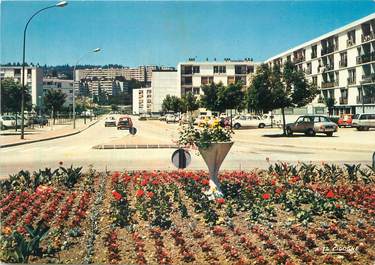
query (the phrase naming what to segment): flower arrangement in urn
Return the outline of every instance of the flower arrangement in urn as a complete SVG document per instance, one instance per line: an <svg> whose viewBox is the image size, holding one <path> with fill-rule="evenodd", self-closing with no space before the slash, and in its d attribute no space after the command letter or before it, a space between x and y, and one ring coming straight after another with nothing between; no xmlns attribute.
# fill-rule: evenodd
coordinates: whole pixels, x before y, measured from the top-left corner
<svg viewBox="0 0 375 265"><path fill-rule="evenodd" d="M230 127L222 127L218 125L214 126L210 126L207 124L202 127L204 128L196 128L191 124L187 124L189 125L180 127L178 143L180 147L197 148L205 149L209 148L212 143L218 143L231 142L233 131Z"/></svg>
<svg viewBox="0 0 375 265"><path fill-rule="evenodd" d="M198 128L194 128L192 124L187 125L189 126L184 126L180 129L180 133L178 143L180 147L198 148L199 152L202 156L208 168L210 177L209 186L210 184L210 190L208 194L211 200L223 196L220 183L218 179L218 173L221 165L233 144L232 137L233 131L228 127L223 128L219 125L215 126L204 125L202 129Z"/></svg>

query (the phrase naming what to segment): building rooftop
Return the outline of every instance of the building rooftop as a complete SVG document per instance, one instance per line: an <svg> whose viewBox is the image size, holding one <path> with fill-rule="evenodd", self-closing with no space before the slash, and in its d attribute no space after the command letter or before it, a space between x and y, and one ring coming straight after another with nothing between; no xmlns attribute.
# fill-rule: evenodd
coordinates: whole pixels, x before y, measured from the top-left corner
<svg viewBox="0 0 375 265"><path fill-rule="evenodd" d="M282 57L295 51L318 42L322 40L337 34L341 32L349 30L369 20L375 19L375 13L372 13L372 14L352 22L344 26L332 31L311 40L307 42L301 44L284 52L274 56L266 60L265 62L268 62L278 58Z"/></svg>

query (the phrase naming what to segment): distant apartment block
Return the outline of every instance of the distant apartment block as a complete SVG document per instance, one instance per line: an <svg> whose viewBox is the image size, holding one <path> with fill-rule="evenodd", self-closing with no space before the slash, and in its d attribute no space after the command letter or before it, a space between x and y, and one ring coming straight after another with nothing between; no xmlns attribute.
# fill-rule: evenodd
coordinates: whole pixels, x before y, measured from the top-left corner
<svg viewBox="0 0 375 265"><path fill-rule="evenodd" d="M375 112L375 13L370 15L349 24L343 27L328 33L275 56L265 61L271 65L279 64L280 65L288 61L294 62L299 69L303 70L310 81L317 85L320 91L320 96L312 103L317 105L323 103L325 98L335 98L334 115L349 113Z"/></svg>
<svg viewBox="0 0 375 265"><path fill-rule="evenodd" d="M151 113L152 111L152 88L141 88L137 89L134 89L133 92L133 105L132 103L133 114L137 114L136 115L144 113Z"/></svg>
<svg viewBox="0 0 375 265"><path fill-rule="evenodd" d="M201 85L208 85L212 83L217 83L222 82L224 86L236 83L241 82L245 88L249 85L252 75L254 74L257 63L254 63L251 59L239 60L234 60L226 59L223 61L215 61L197 62L193 60L186 62L179 63L177 68L178 74L178 79L177 81L181 91L181 96L189 92L190 92L196 95L202 94Z"/></svg>
<svg viewBox="0 0 375 265"><path fill-rule="evenodd" d="M39 96L43 96L43 69L36 67L25 67L25 84L28 88L31 95L32 101L32 105L39 106L40 104ZM22 83L22 66L13 66L11 67L0 67L0 79L2 80L5 78L12 78L17 82Z"/></svg>
<svg viewBox="0 0 375 265"><path fill-rule="evenodd" d="M73 101L73 80L69 80L53 78L44 78L43 81L43 94L45 95L48 90L61 90L66 96L64 106L68 106L72 105Z"/></svg>

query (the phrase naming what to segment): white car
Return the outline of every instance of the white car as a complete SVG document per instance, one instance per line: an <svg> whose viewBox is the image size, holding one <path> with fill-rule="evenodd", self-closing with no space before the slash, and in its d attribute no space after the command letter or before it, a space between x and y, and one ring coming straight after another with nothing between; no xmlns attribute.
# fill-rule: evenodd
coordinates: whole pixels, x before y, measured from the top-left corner
<svg viewBox="0 0 375 265"><path fill-rule="evenodd" d="M16 123L15 117L8 115L3 115L5 116L0 116L0 125L2 130L5 129L6 129L10 128L15 127Z"/></svg>
<svg viewBox="0 0 375 265"><path fill-rule="evenodd" d="M375 114L366 113L364 114L357 114L353 116L352 121L352 127L358 128L356 129L359 131L368 131L370 127L371 128L375 128Z"/></svg>
<svg viewBox="0 0 375 265"><path fill-rule="evenodd" d="M116 121L115 117L111 116L109 118L108 116L105 120L105 127L112 126L116 127Z"/></svg>
<svg viewBox="0 0 375 265"><path fill-rule="evenodd" d="M178 117L174 116L176 115L171 114L167 114L165 118L166 123L170 123L170 122L174 123L178 121Z"/></svg>
<svg viewBox="0 0 375 265"><path fill-rule="evenodd" d="M263 118L257 115L241 115L236 117L235 117L232 122L235 129L238 129L242 127L250 127L263 128L267 126L271 126L271 121L267 119L263 119Z"/></svg>

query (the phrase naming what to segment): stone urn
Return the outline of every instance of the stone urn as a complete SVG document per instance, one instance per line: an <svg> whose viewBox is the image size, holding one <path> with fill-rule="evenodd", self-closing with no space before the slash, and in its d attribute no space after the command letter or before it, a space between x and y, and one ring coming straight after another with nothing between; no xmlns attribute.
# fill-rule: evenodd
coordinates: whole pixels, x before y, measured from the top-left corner
<svg viewBox="0 0 375 265"><path fill-rule="evenodd" d="M209 172L210 182L209 180L210 190L207 194L211 197L217 198L223 196L220 183L218 179L218 173L221 165L232 146L234 142L218 142L216 143L212 143L206 148L200 148L198 149L204 160L208 168Z"/></svg>

